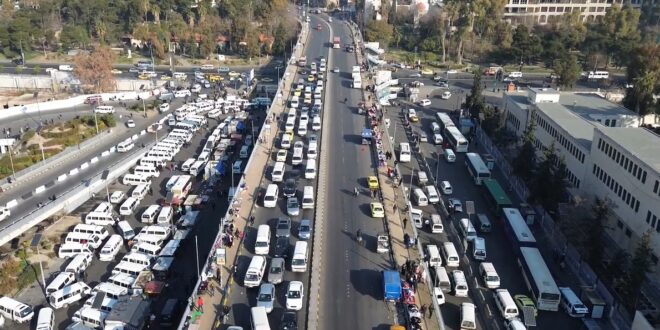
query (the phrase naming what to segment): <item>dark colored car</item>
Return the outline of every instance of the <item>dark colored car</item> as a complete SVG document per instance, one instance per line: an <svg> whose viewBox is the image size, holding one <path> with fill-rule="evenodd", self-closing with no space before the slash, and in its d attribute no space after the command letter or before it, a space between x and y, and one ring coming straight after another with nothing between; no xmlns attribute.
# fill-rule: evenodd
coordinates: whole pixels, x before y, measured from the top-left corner
<svg viewBox="0 0 660 330"><path fill-rule="evenodd" d="M288 237L278 237L276 241L276 244L273 252L273 256L277 258L287 258L288 256L289 241Z"/></svg>
<svg viewBox="0 0 660 330"><path fill-rule="evenodd" d="M285 181L283 189L282 189L284 196L288 197L292 197L296 195L297 189L297 183L295 179L291 178L290 178Z"/></svg>
<svg viewBox="0 0 660 330"><path fill-rule="evenodd" d="M291 225L291 220L288 218L279 218L278 221L276 228L276 237L287 237L287 239L290 235Z"/></svg>
<svg viewBox="0 0 660 330"><path fill-rule="evenodd" d="M282 316L279 329L282 330L296 330L298 329L297 322L297 314L294 312L285 312Z"/></svg>

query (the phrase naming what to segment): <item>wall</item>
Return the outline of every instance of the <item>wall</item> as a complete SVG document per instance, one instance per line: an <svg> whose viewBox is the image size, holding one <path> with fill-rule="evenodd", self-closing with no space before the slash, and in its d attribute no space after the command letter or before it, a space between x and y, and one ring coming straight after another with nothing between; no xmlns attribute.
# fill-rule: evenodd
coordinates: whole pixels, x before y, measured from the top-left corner
<svg viewBox="0 0 660 330"><path fill-rule="evenodd" d="M52 90L55 88L61 89L66 86L70 85L66 82L69 80L58 80L57 78L46 75L31 75L9 74L0 74L0 89L15 90L34 90L43 89ZM118 91L134 91L150 89L161 85L166 81L157 80L155 83L151 80L125 79L116 79L115 90Z"/></svg>

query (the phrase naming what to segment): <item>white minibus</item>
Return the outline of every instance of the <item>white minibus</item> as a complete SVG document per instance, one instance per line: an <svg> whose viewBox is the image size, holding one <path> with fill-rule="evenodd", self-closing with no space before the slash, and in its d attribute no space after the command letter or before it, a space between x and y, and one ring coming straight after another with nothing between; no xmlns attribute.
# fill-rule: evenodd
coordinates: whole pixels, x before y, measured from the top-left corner
<svg viewBox="0 0 660 330"><path fill-rule="evenodd" d="M171 232L170 227L158 225L152 225L144 227L140 230L140 234L145 235L153 235L163 239L168 239L171 234Z"/></svg>
<svg viewBox="0 0 660 330"><path fill-rule="evenodd" d="M143 223L154 223L155 220L160 210L160 206L158 205L150 205L142 214L139 220Z"/></svg>
<svg viewBox="0 0 660 330"><path fill-rule="evenodd" d="M264 197L263 206L268 208L272 208L276 207L278 198L279 190L278 186L275 184L269 184L268 186Z"/></svg>
<svg viewBox="0 0 660 330"><path fill-rule="evenodd" d="M436 214L432 214L431 217L431 232L434 233L443 233L444 229L444 227L442 223L440 215Z"/></svg>
<svg viewBox="0 0 660 330"><path fill-rule="evenodd" d="M152 166L156 168L160 167L165 166L165 162L163 159L156 157L145 156L145 157L140 158L139 165L148 166Z"/></svg>
<svg viewBox="0 0 660 330"><path fill-rule="evenodd" d="M85 301L83 308L93 308L106 313L110 313L117 301L117 299L111 297L103 292L98 292L100 293L93 292L91 296Z"/></svg>
<svg viewBox="0 0 660 330"><path fill-rule="evenodd" d="M125 196L124 192L122 191L117 190L112 193L110 197L110 202L113 204L117 204L123 200Z"/></svg>
<svg viewBox="0 0 660 330"><path fill-rule="evenodd" d="M415 188L413 191L413 197L417 206L427 206L428 204L428 198L420 188Z"/></svg>
<svg viewBox="0 0 660 330"><path fill-rule="evenodd" d="M472 247L472 254L474 259L477 260L482 260L480 261L486 260L487 252L486 253L486 248L485 239L481 237L476 237L471 241Z"/></svg>
<svg viewBox="0 0 660 330"><path fill-rule="evenodd" d="M468 295L468 287L466 278L462 270L455 270L453 271L452 272L452 276L454 287L454 295L458 297L467 297Z"/></svg>
<svg viewBox="0 0 660 330"><path fill-rule="evenodd" d="M49 303L53 308L57 309L65 307L86 297L91 294L91 289L88 285L83 282L76 282L59 290L52 293L48 298Z"/></svg>
<svg viewBox="0 0 660 330"><path fill-rule="evenodd" d="M133 213L137 208L139 204L139 202L136 198L130 197L120 206L120 212L119 210L120 215L124 215L127 216L133 214Z"/></svg>
<svg viewBox="0 0 660 330"><path fill-rule="evenodd" d="M94 329L98 329L103 328L105 319L107 318L108 314L107 312L104 312L97 309L83 306L84 307L75 312L71 319L72 321L77 322L81 322L83 326Z"/></svg>
<svg viewBox="0 0 660 330"><path fill-rule="evenodd" d="M123 220L125 221L119 221L117 224L117 229L118 231L122 236L125 240L129 240L133 238L135 236L135 232L128 222L128 221Z"/></svg>
<svg viewBox="0 0 660 330"><path fill-rule="evenodd" d="M78 254L84 253L93 254L93 251L90 245L85 244L75 243L64 243L59 247L58 252L58 258L68 258L73 257Z"/></svg>
<svg viewBox="0 0 660 330"><path fill-rule="evenodd" d="M315 179L316 177L316 164L314 160L308 160L306 164L305 173L305 179Z"/></svg>
<svg viewBox="0 0 660 330"><path fill-rule="evenodd" d="M131 139L120 142L121 143L117 144L116 149L117 151L122 153L127 152L133 149L134 148L134 144L132 140L129 140Z"/></svg>
<svg viewBox="0 0 660 330"><path fill-rule="evenodd" d="M399 162L403 163L406 162L410 162L411 160L411 151L409 143L402 142L401 144L400 142L400 147Z"/></svg>
<svg viewBox="0 0 660 330"><path fill-rule="evenodd" d="M156 245L144 242L138 242L131 248L131 252L144 254L148 256L156 257L159 253L161 248L159 245Z"/></svg>
<svg viewBox="0 0 660 330"><path fill-rule="evenodd" d="M173 157L173 154L170 153L165 151L159 150L151 150L145 155L148 157L153 157L168 161L172 161Z"/></svg>
<svg viewBox="0 0 660 330"><path fill-rule="evenodd" d="M112 261L120 250L122 246L123 241L120 235L115 234L110 237L106 242L99 253L99 260L104 261Z"/></svg>
<svg viewBox="0 0 660 330"><path fill-rule="evenodd" d="M282 182L284 177L285 166L284 162L276 162L271 173L271 180L274 182Z"/></svg>
<svg viewBox="0 0 660 330"><path fill-rule="evenodd" d="M249 157L249 153L250 147L246 145L243 145L240 150L239 155L239 156L241 159L245 159Z"/></svg>
<svg viewBox="0 0 660 330"><path fill-rule="evenodd" d="M307 269L308 254L307 243L306 241L297 241L295 245L293 256L291 262L291 270L294 272L305 272Z"/></svg>
<svg viewBox="0 0 660 330"><path fill-rule="evenodd" d="M157 169L157 168L150 165L137 165L133 170L134 175L135 174L142 175L146 177L157 177L161 174L160 173Z"/></svg>
<svg viewBox="0 0 660 330"><path fill-rule="evenodd" d="M453 243L451 242L444 242L443 245L442 250L443 256L445 259L447 268L448 267L459 267L460 260L456 249Z"/></svg>
<svg viewBox="0 0 660 330"><path fill-rule="evenodd" d="M150 186L145 184L141 184L141 185L134 186L133 190L131 192L131 196L129 197L132 197L140 201L149 193Z"/></svg>
<svg viewBox="0 0 660 330"><path fill-rule="evenodd" d="M201 160L196 160L191 166L189 172L192 176L196 176L203 172L204 167L206 163L205 161Z"/></svg>
<svg viewBox="0 0 660 330"><path fill-rule="evenodd" d="M303 191L303 196L301 206L302 204L302 209L313 209L315 204L314 197L314 187L312 186L304 186Z"/></svg>
<svg viewBox="0 0 660 330"><path fill-rule="evenodd" d="M266 258L263 256L256 255L258 256L253 256L244 277L244 285L247 287L258 287L261 283L266 266Z"/></svg>
<svg viewBox="0 0 660 330"><path fill-rule="evenodd" d="M251 325L253 330L270 330L271 328L269 324L268 318L268 314L265 307L261 306L257 307L251 307Z"/></svg>
<svg viewBox="0 0 660 330"><path fill-rule="evenodd" d="M482 262L479 266L479 274L487 288L494 289L500 287L500 279L497 273L493 264L488 262Z"/></svg>
<svg viewBox="0 0 660 330"><path fill-rule="evenodd" d="M0 314L5 318L18 323L22 323L29 322L33 318L34 314L32 307L6 296L0 298Z"/></svg>
<svg viewBox="0 0 660 330"><path fill-rule="evenodd" d="M476 311L475 313L476 308L474 304L465 302L461 304L461 318L460 329L477 329L476 322Z"/></svg>
<svg viewBox="0 0 660 330"><path fill-rule="evenodd" d="M112 271L113 276L115 274L121 273L136 277L136 278L139 276L140 272L148 268L148 267L140 264L136 264L128 262L121 262L115 266Z"/></svg>
<svg viewBox="0 0 660 330"><path fill-rule="evenodd" d="M158 215L156 223L161 224L170 224L173 218L173 216L174 212L172 207L170 206L164 206L160 211Z"/></svg>
<svg viewBox="0 0 660 330"><path fill-rule="evenodd" d="M55 325L54 312L52 308L48 307L42 307L39 311L35 330L55 330Z"/></svg>
<svg viewBox="0 0 660 330"><path fill-rule="evenodd" d="M69 232L65 238L64 244L69 243L83 244L87 244L94 249L98 248L102 242L99 237L93 234L78 233L74 232Z"/></svg>
<svg viewBox="0 0 660 330"><path fill-rule="evenodd" d="M149 267L150 267L153 259L153 257L143 253L135 252L131 252L129 253L124 255L121 260L123 262L127 262L144 265L144 266Z"/></svg>
<svg viewBox="0 0 660 330"><path fill-rule="evenodd" d="M515 303L508 290L504 289L497 289L493 294L494 299L497 307L500 312L501 316L505 319L510 319L518 317L519 313L518 309Z"/></svg>
<svg viewBox="0 0 660 330"><path fill-rule="evenodd" d="M437 287L442 288L440 289L444 292L450 292L452 288L451 285L450 279L446 270L444 267L436 267L434 268L435 272L435 281L434 285Z"/></svg>
<svg viewBox="0 0 660 330"><path fill-rule="evenodd" d="M123 296L128 294L128 289L124 287L112 283L106 282L102 282L95 286L92 291L94 293L105 293L106 296L113 299L118 299Z"/></svg>
<svg viewBox="0 0 660 330"><path fill-rule="evenodd" d="M105 226L108 225L114 225L117 219L110 213L94 212L89 212L85 217L85 223L91 225Z"/></svg>
<svg viewBox="0 0 660 330"><path fill-rule="evenodd" d="M106 114L111 114L115 112L114 107L112 106L97 106L94 110L95 113Z"/></svg>
<svg viewBox="0 0 660 330"><path fill-rule="evenodd" d="M561 304L562 308L566 311L569 316L574 317L579 317L579 318L587 316L589 313L589 308L582 303L582 302L570 287L558 287L561 294Z"/></svg>
<svg viewBox="0 0 660 330"><path fill-rule="evenodd" d="M123 273L120 273L112 275L108 278L107 282L127 289L130 291L132 289L133 285L136 280L137 277L131 276Z"/></svg>
<svg viewBox="0 0 660 330"><path fill-rule="evenodd" d="M79 274L85 270L91 264L92 260L92 255L83 253L75 256L71 259L65 268L65 272L68 272L74 274Z"/></svg>
<svg viewBox="0 0 660 330"><path fill-rule="evenodd" d="M475 229L471 221L467 218L462 218L459 222L459 228L464 239L468 241L473 241L477 236L476 230Z"/></svg>
<svg viewBox="0 0 660 330"><path fill-rule="evenodd" d="M258 228L256 241L255 242L255 254L260 255L268 255L270 246L270 239L271 233L269 225L260 225Z"/></svg>
<svg viewBox="0 0 660 330"><path fill-rule="evenodd" d="M451 163L456 161L456 157L454 151L450 149L446 148L448 149L444 149L444 153L446 161Z"/></svg>
<svg viewBox="0 0 660 330"><path fill-rule="evenodd" d="M429 202L434 204L439 202L440 198L435 186L431 185L426 185L425 188L426 195L428 199L428 203Z"/></svg>
<svg viewBox="0 0 660 330"><path fill-rule="evenodd" d="M194 158L188 158L181 166L181 171L188 172L189 172L191 167L197 160Z"/></svg>
<svg viewBox="0 0 660 330"><path fill-rule="evenodd" d="M130 174L125 174L122 179L122 184L127 185L135 185L146 184L150 185L151 184L151 180L147 177L142 175Z"/></svg>
<svg viewBox="0 0 660 330"><path fill-rule="evenodd" d="M102 202L98 205L97 205L93 212L110 213L112 212L113 208L112 204L107 202Z"/></svg>
<svg viewBox="0 0 660 330"><path fill-rule="evenodd" d="M60 272L48 285L46 288L46 295L50 295L54 292L59 290L74 282L76 280L76 276L74 273L66 272Z"/></svg>
<svg viewBox="0 0 660 330"><path fill-rule="evenodd" d="M105 240L109 235L108 231L102 226L98 225L84 224L79 224L74 227L74 228L72 232L76 232L90 234L94 234L98 236L101 240Z"/></svg>
<svg viewBox="0 0 660 330"><path fill-rule="evenodd" d="M162 246L162 245L165 240L164 238L154 235L145 234L141 233L138 233L133 239L135 242L140 243L146 243L157 246Z"/></svg>
<svg viewBox="0 0 660 330"><path fill-rule="evenodd" d="M197 159L198 160L206 162L208 162L208 161L210 157L210 153L208 151L205 151L201 152Z"/></svg>
<svg viewBox="0 0 660 330"><path fill-rule="evenodd" d="M442 265L442 259L439 252L438 248L436 245L428 244L430 245L426 245L427 253L426 259L431 267L441 267Z"/></svg>

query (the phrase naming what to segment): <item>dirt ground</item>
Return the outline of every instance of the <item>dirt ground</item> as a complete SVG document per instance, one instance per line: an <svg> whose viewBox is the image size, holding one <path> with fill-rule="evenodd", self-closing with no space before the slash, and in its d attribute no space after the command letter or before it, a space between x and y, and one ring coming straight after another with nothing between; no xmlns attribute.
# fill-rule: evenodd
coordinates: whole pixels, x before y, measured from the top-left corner
<svg viewBox="0 0 660 330"><path fill-rule="evenodd" d="M32 92L26 93L22 92L10 91L0 91L0 104L3 105L7 104L10 106L31 104L39 102L46 102L51 100L60 99L65 99L71 97L68 93L53 93L49 91L40 91L36 98Z"/></svg>

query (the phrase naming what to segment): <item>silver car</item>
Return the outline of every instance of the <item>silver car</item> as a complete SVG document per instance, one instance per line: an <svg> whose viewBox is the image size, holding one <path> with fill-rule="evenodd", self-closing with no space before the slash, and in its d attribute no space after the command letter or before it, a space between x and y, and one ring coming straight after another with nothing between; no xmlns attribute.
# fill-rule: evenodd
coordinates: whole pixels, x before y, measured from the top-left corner
<svg viewBox="0 0 660 330"><path fill-rule="evenodd" d="M269 270L268 271L268 282L272 284L277 284L282 283L285 269L285 260L282 258L273 258L271 261Z"/></svg>
<svg viewBox="0 0 660 330"><path fill-rule="evenodd" d="M296 197L289 197L287 200L287 214L291 216L298 216L300 212L300 208L298 200Z"/></svg>
<svg viewBox="0 0 660 330"><path fill-rule="evenodd" d="M279 218L278 221L276 228L276 237L289 237L290 235L291 224L291 220L288 218Z"/></svg>
<svg viewBox="0 0 660 330"><path fill-rule="evenodd" d="M270 283L261 284L257 298L257 303L256 307L264 307L267 313L269 313L273 310L275 297L275 286Z"/></svg>

